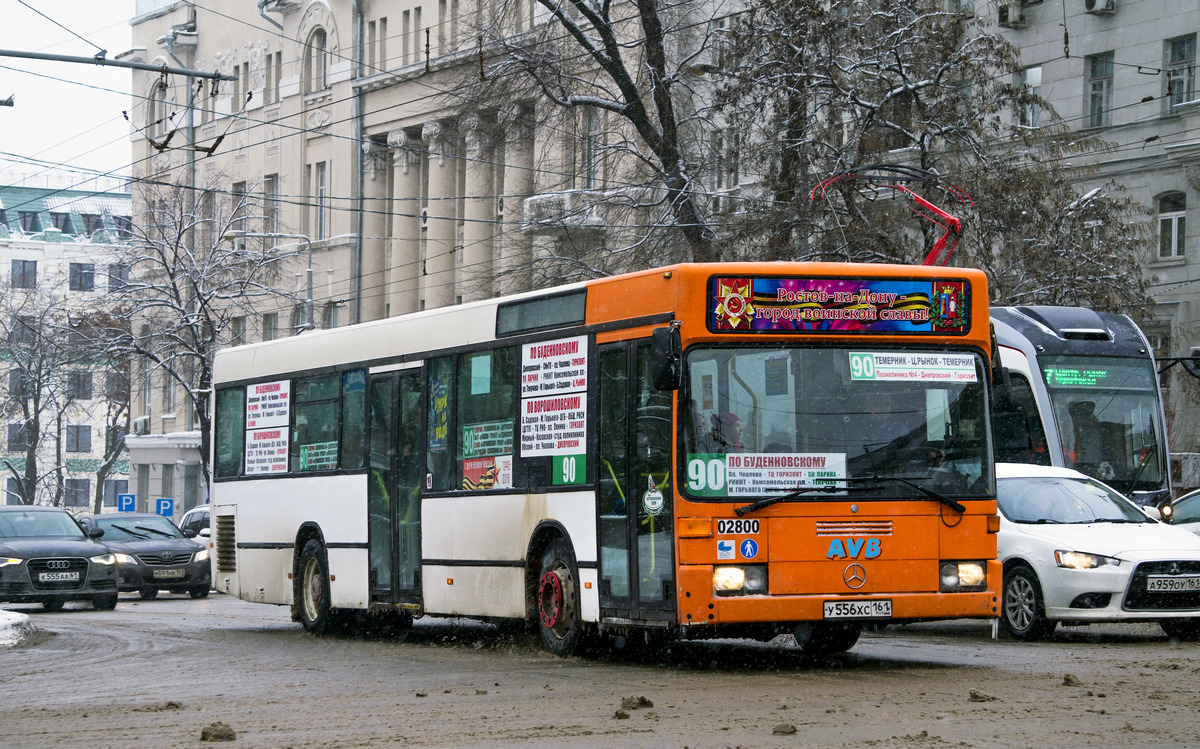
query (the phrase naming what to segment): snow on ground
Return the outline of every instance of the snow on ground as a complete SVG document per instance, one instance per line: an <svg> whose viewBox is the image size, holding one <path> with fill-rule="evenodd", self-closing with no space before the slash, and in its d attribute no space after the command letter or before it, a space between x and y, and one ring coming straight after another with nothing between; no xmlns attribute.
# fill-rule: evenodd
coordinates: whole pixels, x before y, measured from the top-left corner
<svg viewBox="0 0 1200 749"><path fill-rule="evenodd" d="M0 647L16 645L33 628L27 615L15 612L0 610Z"/></svg>

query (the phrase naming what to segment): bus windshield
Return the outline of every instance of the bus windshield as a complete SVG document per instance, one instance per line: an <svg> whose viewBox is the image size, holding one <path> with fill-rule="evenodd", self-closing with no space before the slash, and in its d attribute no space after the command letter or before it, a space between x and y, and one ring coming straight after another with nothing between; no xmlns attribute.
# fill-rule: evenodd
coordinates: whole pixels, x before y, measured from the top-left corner
<svg viewBox="0 0 1200 749"><path fill-rule="evenodd" d="M1065 465L1110 484L1119 491L1156 490L1164 487L1166 464L1166 449L1155 373L1150 359L1085 356L1044 356L1039 358L1058 427Z"/></svg>
<svg viewBox="0 0 1200 749"><path fill-rule="evenodd" d="M993 494L982 358L972 352L918 349L890 350L859 345L853 348L750 347L692 348L687 353L680 440L684 493L693 499L726 499L768 496L821 485L845 491L864 485L836 481L843 478L903 477L946 495ZM898 481L870 483L871 496L923 496ZM813 494L814 499L839 492Z"/></svg>

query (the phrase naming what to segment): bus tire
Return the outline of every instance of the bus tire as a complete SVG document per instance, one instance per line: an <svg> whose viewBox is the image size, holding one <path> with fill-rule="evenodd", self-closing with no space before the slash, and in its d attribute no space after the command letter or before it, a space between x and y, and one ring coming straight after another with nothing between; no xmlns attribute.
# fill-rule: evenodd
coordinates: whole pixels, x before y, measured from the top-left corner
<svg viewBox="0 0 1200 749"><path fill-rule="evenodd" d="M828 622L806 622L798 625L793 634L798 646L805 655L814 656L830 655L847 651L857 643L863 627L859 624Z"/></svg>
<svg viewBox="0 0 1200 749"><path fill-rule="evenodd" d="M303 547L299 562L299 577L297 585L296 596L299 605L300 621L305 630L319 636L329 631L333 623L334 615L330 605L330 587L327 558L322 543L315 539L310 539Z"/></svg>
<svg viewBox="0 0 1200 749"><path fill-rule="evenodd" d="M1002 597L1001 618L1005 628L1014 639L1025 641L1035 641L1045 639L1051 635L1056 627L1057 622L1046 619L1045 614L1044 602L1038 579L1032 568L1024 564L1018 564L1005 571Z"/></svg>
<svg viewBox="0 0 1200 749"><path fill-rule="evenodd" d="M563 538L552 540L542 557L538 582L536 589L536 604L539 628L544 648L551 653L562 656L570 656L576 652L582 642L583 626L580 616L580 597L578 568L571 548Z"/></svg>

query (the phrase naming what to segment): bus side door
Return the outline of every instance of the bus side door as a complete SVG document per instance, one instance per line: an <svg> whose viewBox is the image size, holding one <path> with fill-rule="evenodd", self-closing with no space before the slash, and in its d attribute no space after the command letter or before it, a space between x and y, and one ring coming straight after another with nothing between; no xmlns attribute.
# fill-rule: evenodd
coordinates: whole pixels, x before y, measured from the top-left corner
<svg viewBox="0 0 1200 749"><path fill-rule="evenodd" d="M371 601L381 603L418 602L420 553L420 463L422 450L421 393L421 369L371 375L369 399L369 436L368 521L369 574Z"/></svg>
<svg viewBox="0 0 1200 749"><path fill-rule="evenodd" d="M602 616L645 621L675 621L672 489L672 393L653 388L651 349L648 339L602 345L599 350L599 417L598 518L600 599Z"/></svg>

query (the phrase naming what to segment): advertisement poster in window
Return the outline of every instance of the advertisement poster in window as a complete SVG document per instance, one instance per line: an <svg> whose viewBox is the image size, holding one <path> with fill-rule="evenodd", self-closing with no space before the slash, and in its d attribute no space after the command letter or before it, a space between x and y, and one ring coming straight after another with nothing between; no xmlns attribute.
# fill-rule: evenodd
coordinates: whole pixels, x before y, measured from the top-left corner
<svg viewBox="0 0 1200 749"><path fill-rule="evenodd" d="M521 378L520 450L522 457L551 456L561 465L564 457L576 458L566 463L572 466L583 466L586 450L587 414L588 340L585 335L527 344L522 347ZM578 483L584 479L578 473L569 480L562 479L556 470L553 484Z"/></svg>
<svg viewBox="0 0 1200 749"><path fill-rule="evenodd" d="M512 487L512 477L513 428L510 421L497 421L466 425L462 430L463 466L463 478L462 489L467 490L485 490Z"/></svg>
<svg viewBox="0 0 1200 749"><path fill-rule="evenodd" d="M288 427L290 415L290 381L285 380L251 385L246 388L246 459L245 474L252 475L286 473L288 468L288 454L289 440Z"/></svg>

